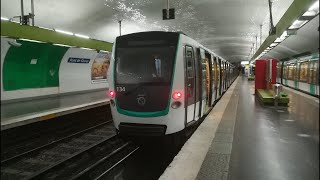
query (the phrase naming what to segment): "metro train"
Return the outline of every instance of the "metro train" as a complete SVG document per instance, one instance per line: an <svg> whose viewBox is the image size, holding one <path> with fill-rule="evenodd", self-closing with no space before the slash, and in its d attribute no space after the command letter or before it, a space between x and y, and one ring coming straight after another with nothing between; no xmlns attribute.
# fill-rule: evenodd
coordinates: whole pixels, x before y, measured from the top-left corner
<svg viewBox="0 0 320 180"><path fill-rule="evenodd" d="M284 85L314 96L319 97L319 53L315 53L310 55L294 59L291 59L287 61L279 61L277 64L277 77L276 79L277 83L280 83Z"/></svg>
<svg viewBox="0 0 320 180"><path fill-rule="evenodd" d="M219 99L235 79L238 74L234 65L228 62L183 33L181 32L170 32L152 31L150 32L142 32L125 35L117 37L112 50L112 56L108 73L110 103L114 124L118 133L128 136L160 136L171 135L183 132L201 121L202 117L206 115Z"/></svg>

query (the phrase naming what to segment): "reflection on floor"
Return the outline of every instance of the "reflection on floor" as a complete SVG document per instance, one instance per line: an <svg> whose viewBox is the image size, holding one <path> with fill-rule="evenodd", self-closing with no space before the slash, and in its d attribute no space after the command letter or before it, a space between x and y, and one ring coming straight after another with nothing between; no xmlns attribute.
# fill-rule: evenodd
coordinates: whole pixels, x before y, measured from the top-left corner
<svg viewBox="0 0 320 180"><path fill-rule="evenodd" d="M229 169L228 180L235 180L306 180L319 179L319 104L313 102L308 98L301 97L295 93L286 90L290 98L290 102L288 107L262 106L254 96L254 83L242 78L240 83L239 92L240 97L237 112L235 130Z"/></svg>

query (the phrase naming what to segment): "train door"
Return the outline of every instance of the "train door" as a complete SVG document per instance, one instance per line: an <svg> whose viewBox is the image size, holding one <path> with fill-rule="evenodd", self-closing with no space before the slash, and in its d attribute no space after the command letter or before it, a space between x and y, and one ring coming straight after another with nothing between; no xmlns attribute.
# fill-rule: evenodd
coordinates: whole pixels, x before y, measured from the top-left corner
<svg viewBox="0 0 320 180"><path fill-rule="evenodd" d="M220 57L218 60L218 69L219 77L218 75L219 79L219 83L218 81L219 87L219 97L221 97L222 91L222 65Z"/></svg>
<svg viewBox="0 0 320 180"><path fill-rule="evenodd" d="M228 76L228 71L227 66L227 62L225 62L225 92L227 90L228 84L228 78L227 80Z"/></svg>
<svg viewBox="0 0 320 180"><path fill-rule="evenodd" d="M226 63L226 91L228 89L229 85L229 65L230 64Z"/></svg>
<svg viewBox="0 0 320 180"><path fill-rule="evenodd" d="M214 57L213 60L214 66L213 64L214 70L214 95L215 93L214 97L215 102L216 101L218 97L219 82L218 69L217 61L217 57Z"/></svg>
<svg viewBox="0 0 320 180"><path fill-rule="evenodd" d="M221 89L221 96L223 92L224 92L225 86L224 69L224 61L221 61L221 82L222 80L221 84L222 82Z"/></svg>
<svg viewBox="0 0 320 180"><path fill-rule="evenodd" d="M216 89L215 78L215 70L214 61L214 57L215 56L211 55L211 88L212 92L211 90L212 96L211 101L211 105L212 107L215 101L216 96L216 92L215 87Z"/></svg>
<svg viewBox="0 0 320 180"><path fill-rule="evenodd" d="M209 92L207 92L208 90L207 77L208 73L208 69L207 67L209 64L205 56L205 52L204 50L200 48L200 67L201 75L200 79L201 83L201 88L200 93L201 91L200 99L201 103L200 110L201 117L209 110L208 107L209 103L208 100Z"/></svg>
<svg viewBox="0 0 320 180"><path fill-rule="evenodd" d="M206 90L207 95L206 100L207 104L205 105L207 105L206 109L209 110L209 109L212 105L212 88L213 90L212 86L213 82L212 84L212 66L211 61L212 63L211 54L206 51L205 52L205 62L206 74L206 78L207 92Z"/></svg>
<svg viewBox="0 0 320 180"><path fill-rule="evenodd" d="M195 118L195 86L195 61L193 47L189 46L185 46L185 89L186 95L185 99L186 103L186 123L188 123L194 120Z"/></svg>

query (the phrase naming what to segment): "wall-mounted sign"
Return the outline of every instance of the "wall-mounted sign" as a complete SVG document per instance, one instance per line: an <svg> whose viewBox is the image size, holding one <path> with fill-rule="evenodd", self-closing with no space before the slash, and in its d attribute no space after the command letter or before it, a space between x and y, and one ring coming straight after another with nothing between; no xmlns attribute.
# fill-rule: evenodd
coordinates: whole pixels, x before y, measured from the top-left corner
<svg viewBox="0 0 320 180"><path fill-rule="evenodd" d="M111 53L107 52L100 52L95 58L91 68L91 77L92 83L108 82L107 81L107 73L110 63L110 59Z"/></svg>
<svg viewBox="0 0 320 180"><path fill-rule="evenodd" d="M90 61L90 59L82 58L77 58L69 57L68 62L69 63L89 63Z"/></svg>

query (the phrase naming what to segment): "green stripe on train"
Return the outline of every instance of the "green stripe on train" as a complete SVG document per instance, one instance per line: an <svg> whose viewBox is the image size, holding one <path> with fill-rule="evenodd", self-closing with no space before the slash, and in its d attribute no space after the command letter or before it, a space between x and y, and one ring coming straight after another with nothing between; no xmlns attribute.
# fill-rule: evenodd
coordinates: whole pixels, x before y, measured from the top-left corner
<svg viewBox="0 0 320 180"><path fill-rule="evenodd" d="M61 60L66 52L69 48L66 47L56 46L46 43L37 43L25 41L17 40L18 43L23 44L19 47L11 46L8 51L5 57L3 67L3 87L5 91L33 88L58 87L59 85L59 69Z"/></svg>

